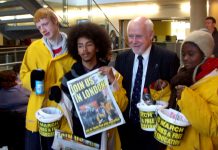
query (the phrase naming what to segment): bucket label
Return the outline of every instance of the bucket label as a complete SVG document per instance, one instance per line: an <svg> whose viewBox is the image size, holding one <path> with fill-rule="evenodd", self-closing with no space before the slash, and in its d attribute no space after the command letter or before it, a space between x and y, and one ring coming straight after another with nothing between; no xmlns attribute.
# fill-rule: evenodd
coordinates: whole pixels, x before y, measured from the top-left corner
<svg viewBox="0 0 218 150"><path fill-rule="evenodd" d="M168 122L167 122L161 118L160 117L159 115L157 118L157 123L164 128L168 130L169 130L169 133L171 131L177 133L183 133L185 128L180 126L175 125Z"/></svg>
<svg viewBox="0 0 218 150"><path fill-rule="evenodd" d="M59 128L59 124L58 121L53 122L49 123L44 123L39 121L39 131L40 135L44 136L45 137L53 137L55 133L55 129L58 129Z"/></svg>
<svg viewBox="0 0 218 150"><path fill-rule="evenodd" d="M183 133L170 132L170 131L160 125L159 124L156 128L156 132L157 131L163 135L164 136L169 137L167 138L177 139L181 139L183 135Z"/></svg>
<svg viewBox="0 0 218 150"><path fill-rule="evenodd" d="M170 123L166 121L159 116L158 116L156 120L157 121L157 125L156 129L154 133L154 137L160 142L167 145L176 146L180 145L181 139L182 139L185 128L185 127L178 126Z"/></svg>
<svg viewBox="0 0 218 150"><path fill-rule="evenodd" d="M144 130L148 129L155 128L156 124L156 116L154 111L148 112L144 111L140 111L140 120L141 128Z"/></svg>
<svg viewBox="0 0 218 150"><path fill-rule="evenodd" d="M154 137L160 142L167 145L176 146L180 145L180 140L171 139L166 136L165 136L157 131L154 132Z"/></svg>

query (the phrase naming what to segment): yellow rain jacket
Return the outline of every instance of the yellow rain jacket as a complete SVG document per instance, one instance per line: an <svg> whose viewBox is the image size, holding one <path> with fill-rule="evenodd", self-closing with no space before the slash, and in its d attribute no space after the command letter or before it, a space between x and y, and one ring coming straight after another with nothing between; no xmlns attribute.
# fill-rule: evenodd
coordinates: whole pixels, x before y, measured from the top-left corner
<svg viewBox="0 0 218 150"><path fill-rule="evenodd" d="M181 142L180 146L176 146L172 147L168 146L167 150L218 150L218 70L216 70L211 73L198 81L190 87L185 87L181 95L181 99L177 102L179 106L181 111L187 118L191 125L186 128L183 138Z"/></svg>
<svg viewBox="0 0 218 150"><path fill-rule="evenodd" d="M121 111L123 112L126 108L128 104L128 99L126 95L126 91L122 86L122 82L123 78L122 75L113 68L113 72L115 75L115 80L110 86L114 97ZM116 127L107 131L107 150L121 150L121 144L119 134L117 129ZM73 76L72 74L73 78L75 78L74 74ZM67 82L65 81L70 79L67 79L63 82ZM73 72L77 72L75 71L70 71ZM67 133L71 133L73 132L69 132ZM73 70L73 67L72 68Z"/></svg>
<svg viewBox="0 0 218 150"><path fill-rule="evenodd" d="M157 91L150 86L149 89L150 87L150 91L152 99L156 101L160 101L158 100L168 102L169 101L170 93L171 93L169 83L166 81L168 83L166 87L158 91Z"/></svg>
<svg viewBox="0 0 218 150"><path fill-rule="evenodd" d="M66 72L68 72L75 61L76 60L73 60L71 56L66 52L55 57L53 57L48 49L45 45L43 41L43 39L40 39L35 41L28 47L24 56L21 68L20 75L21 80L24 87L31 91L27 109L26 122L26 126L27 130L34 132L37 132L38 130L37 120L35 116L36 111L43 107L50 106L58 107L58 104L56 102L48 100L49 90L52 86L61 84L62 78ZM44 89L45 93L42 95L36 95L34 91L32 91L30 81L30 77L31 71L38 68L43 69L45 72L44 85ZM61 129L64 130L66 129Z"/></svg>
<svg viewBox="0 0 218 150"><path fill-rule="evenodd" d="M113 96L114 96L117 103L119 107L122 112L125 111L126 108L128 104L128 98L127 98L125 89L122 86L122 82L123 78L121 74L119 74L116 70L115 73L115 77L117 82L117 86L118 88L113 91ZM121 143L119 135L117 128L114 128L108 131L108 150L121 150Z"/></svg>

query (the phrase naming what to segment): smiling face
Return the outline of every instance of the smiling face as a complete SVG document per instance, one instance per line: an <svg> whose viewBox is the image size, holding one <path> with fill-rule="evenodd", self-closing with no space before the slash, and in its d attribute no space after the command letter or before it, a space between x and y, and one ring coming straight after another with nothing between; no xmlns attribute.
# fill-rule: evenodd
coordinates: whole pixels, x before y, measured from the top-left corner
<svg viewBox="0 0 218 150"><path fill-rule="evenodd" d="M55 38L57 35L59 31L58 24L58 22L54 22L48 18L43 18L41 19L37 22L36 21L36 26L37 28L43 36L44 37L49 39L50 40L56 39Z"/></svg>
<svg viewBox="0 0 218 150"><path fill-rule="evenodd" d="M84 65L88 68L89 68L88 66L92 67L90 69L96 65L97 63L97 61L96 54L98 50L92 40L85 37L80 37L79 39L78 37L77 43L78 53L82 60L83 65Z"/></svg>
<svg viewBox="0 0 218 150"><path fill-rule="evenodd" d="M187 42L182 45L182 50L181 54L182 56L182 60L186 69L190 69L195 67L202 62L202 61L204 57L204 55L200 49L195 44L190 42Z"/></svg>
<svg viewBox="0 0 218 150"><path fill-rule="evenodd" d="M130 24L128 26L128 31L127 29L128 35L128 39L129 47L132 48L133 52L136 54L140 54L144 53L147 48L152 44L153 32L148 29L144 23L144 20L138 20L140 21L136 21L130 22Z"/></svg>

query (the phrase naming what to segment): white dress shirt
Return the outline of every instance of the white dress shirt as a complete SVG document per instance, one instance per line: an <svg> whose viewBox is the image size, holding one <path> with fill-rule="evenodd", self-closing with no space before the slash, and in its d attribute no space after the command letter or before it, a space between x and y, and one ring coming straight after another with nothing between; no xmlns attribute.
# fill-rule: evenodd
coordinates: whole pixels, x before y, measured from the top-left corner
<svg viewBox="0 0 218 150"><path fill-rule="evenodd" d="M142 54L143 60L143 71L142 82L141 91L141 95L142 97L142 93L144 88L145 81L147 70L149 56L151 48L151 47L152 46L148 47L144 53ZM134 62L133 66L132 81L131 91L131 95L132 97L132 93L134 85L135 80L138 67L139 61L137 58L138 58L138 54L135 54Z"/></svg>

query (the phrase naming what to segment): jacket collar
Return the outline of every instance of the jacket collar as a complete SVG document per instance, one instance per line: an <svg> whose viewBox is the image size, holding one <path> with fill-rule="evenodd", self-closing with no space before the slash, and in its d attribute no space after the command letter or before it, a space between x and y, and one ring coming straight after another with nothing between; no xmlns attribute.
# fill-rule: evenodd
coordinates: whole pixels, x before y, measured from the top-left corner
<svg viewBox="0 0 218 150"><path fill-rule="evenodd" d="M82 75L88 72L86 70L84 67L81 62L77 62L73 64L75 65L72 66L72 70L76 70L75 71L78 75ZM107 64L101 61L99 61L97 65L93 67L90 71L91 71L100 67L104 66L108 65Z"/></svg>

